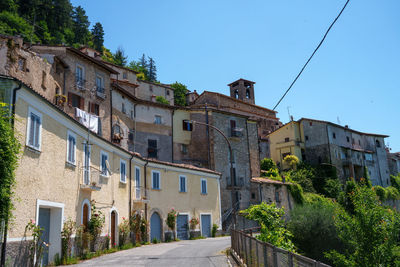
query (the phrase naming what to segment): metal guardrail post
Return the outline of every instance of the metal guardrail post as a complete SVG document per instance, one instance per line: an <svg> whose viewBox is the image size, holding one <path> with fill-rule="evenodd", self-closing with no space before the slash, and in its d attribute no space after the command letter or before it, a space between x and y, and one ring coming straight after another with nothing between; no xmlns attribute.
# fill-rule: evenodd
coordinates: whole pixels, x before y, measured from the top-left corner
<svg viewBox="0 0 400 267"><path fill-rule="evenodd" d="M268 265L268 256L267 247L266 243L263 243L263 252L264 266L267 267Z"/></svg>
<svg viewBox="0 0 400 267"><path fill-rule="evenodd" d="M256 257L257 267L259 266L259 257L258 246L258 242L257 239L255 243L256 245Z"/></svg>
<svg viewBox="0 0 400 267"><path fill-rule="evenodd" d="M288 265L289 267L293 267L293 253L289 252L288 253Z"/></svg>
<svg viewBox="0 0 400 267"><path fill-rule="evenodd" d="M276 248L274 245L273 250L273 257L274 267L278 267L278 261Z"/></svg>
<svg viewBox="0 0 400 267"><path fill-rule="evenodd" d="M252 248L252 238L250 237L248 238L249 242L249 255L250 265L248 266L253 266L253 264L251 263L253 263ZM252 236L252 231L250 231L250 236Z"/></svg>

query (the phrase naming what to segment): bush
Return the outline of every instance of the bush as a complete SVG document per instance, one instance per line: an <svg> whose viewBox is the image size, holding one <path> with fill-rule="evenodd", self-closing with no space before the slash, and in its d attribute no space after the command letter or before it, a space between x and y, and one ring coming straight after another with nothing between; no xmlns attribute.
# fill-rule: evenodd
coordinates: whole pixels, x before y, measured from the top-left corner
<svg viewBox="0 0 400 267"><path fill-rule="evenodd" d="M396 188L396 189L400 191L400 173L396 176L391 175L390 178L391 185Z"/></svg>
<svg viewBox="0 0 400 267"><path fill-rule="evenodd" d="M292 170L296 169L297 165L299 164L299 160L297 156L293 155L287 155L283 160L285 164L287 164Z"/></svg>
<svg viewBox="0 0 400 267"><path fill-rule="evenodd" d="M261 170L268 171L271 169L278 169L274 161L270 158L264 158L261 162L260 166Z"/></svg>
<svg viewBox="0 0 400 267"><path fill-rule="evenodd" d="M326 263L330 263L324 255L324 253L334 249L340 251L342 244L337 234L333 217L334 217L335 205L332 201L326 200L319 196L319 197L314 198L314 201L308 202L303 205L296 205L294 209L290 212L290 220L288 224L288 229L293 235L292 241L302 254L313 259L321 261Z"/></svg>
<svg viewBox="0 0 400 267"><path fill-rule="evenodd" d="M297 183L302 187L305 192L315 192L315 190L313 186L311 178L313 174L311 170L303 168L301 169L293 170L286 173L286 178Z"/></svg>
<svg viewBox="0 0 400 267"><path fill-rule="evenodd" d="M291 183L293 184L289 184L288 187L289 191L296 203L301 204L303 204L304 200L303 191L302 187L299 184L295 183Z"/></svg>
<svg viewBox="0 0 400 267"><path fill-rule="evenodd" d="M211 231L212 237L216 237L216 233L218 228L218 225L214 223L212 227L212 233Z"/></svg>
<svg viewBox="0 0 400 267"><path fill-rule="evenodd" d="M387 198L387 193L385 189L381 186L374 186L373 189L374 190L376 194L379 198L380 201L385 201Z"/></svg>
<svg viewBox="0 0 400 267"><path fill-rule="evenodd" d="M156 102L163 104L169 105L170 104L168 100L162 96L156 96Z"/></svg>

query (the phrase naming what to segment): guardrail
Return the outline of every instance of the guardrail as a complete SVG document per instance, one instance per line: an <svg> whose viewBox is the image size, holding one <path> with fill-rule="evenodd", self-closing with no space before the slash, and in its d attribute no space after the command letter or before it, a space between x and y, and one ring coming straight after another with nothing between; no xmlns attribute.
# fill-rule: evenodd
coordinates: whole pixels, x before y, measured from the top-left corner
<svg viewBox="0 0 400 267"><path fill-rule="evenodd" d="M235 257L243 264L247 266L264 266L281 267L285 266L294 267L329 267L331 266L320 262L285 250L274 246L268 243L256 239L253 235L258 233L261 228L250 228L252 229L240 230L231 230L231 250Z"/></svg>

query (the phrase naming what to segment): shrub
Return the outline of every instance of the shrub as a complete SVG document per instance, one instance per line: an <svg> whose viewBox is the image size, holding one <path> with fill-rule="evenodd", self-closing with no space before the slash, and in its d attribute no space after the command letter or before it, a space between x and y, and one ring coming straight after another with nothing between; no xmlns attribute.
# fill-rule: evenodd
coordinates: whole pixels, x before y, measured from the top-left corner
<svg viewBox="0 0 400 267"><path fill-rule="evenodd" d="M268 171L272 169L278 169L274 161L270 158L264 158L261 162L260 166L261 170Z"/></svg>
<svg viewBox="0 0 400 267"><path fill-rule="evenodd" d="M311 170L304 168L300 169L299 167L299 169L290 171L286 173L286 175L287 179L295 182L301 185L301 186L305 192L315 192L315 190L313 186L311 178L313 174Z"/></svg>
<svg viewBox="0 0 400 267"><path fill-rule="evenodd" d="M379 186L374 186L373 189L374 190L376 194L379 198L380 201L385 201L387 198L387 193L385 189L386 188L382 188L384 187L377 185Z"/></svg>
<svg viewBox="0 0 400 267"><path fill-rule="evenodd" d="M92 249L94 252L94 248L96 241L100 235L105 222L105 217L101 211L96 208L95 201L91 201L91 217L88 223L88 230L90 234L93 241L92 245Z"/></svg>
<svg viewBox="0 0 400 267"><path fill-rule="evenodd" d="M156 102L163 104L169 105L170 104L168 100L162 96L156 96Z"/></svg>
<svg viewBox="0 0 400 267"><path fill-rule="evenodd" d="M340 251L342 244L337 234L334 222L335 203L320 196L319 197L315 197L313 201L307 202L302 205L296 205L294 209L290 212L290 220L288 223L288 228L293 235L292 241L300 251L307 257L327 263L331 263L325 258L324 253L334 249Z"/></svg>
<svg viewBox="0 0 400 267"><path fill-rule="evenodd" d="M301 204L304 202L303 190L301 186L299 184L295 183L290 183L292 184L288 184L288 189L289 191L296 203Z"/></svg>
<svg viewBox="0 0 400 267"><path fill-rule="evenodd" d="M396 188L396 189L400 191L400 172L397 176L391 175L390 178L391 185Z"/></svg>
<svg viewBox="0 0 400 267"><path fill-rule="evenodd" d="M190 230L195 230L196 227L199 223L199 219L194 217L190 220Z"/></svg>
<svg viewBox="0 0 400 267"><path fill-rule="evenodd" d="M218 228L218 225L214 223L212 227L212 232L211 233L212 237L216 237L216 233Z"/></svg>
<svg viewBox="0 0 400 267"><path fill-rule="evenodd" d="M61 257L60 261L62 264L66 264L69 257L70 258L71 257L72 241L72 235L74 231L75 227L75 223L70 217L68 220L64 222L63 227L63 229L61 233L62 249Z"/></svg>
<svg viewBox="0 0 400 267"><path fill-rule="evenodd" d="M175 236L175 232L176 218L178 214L177 213L174 209L173 207L170 212L167 215L166 223L167 225L173 233L174 237L174 241L176 239Z"/></svg>
<svg viewBox="0 0 400 267"><path fill-rule="evenodd" d="M285 163L293 170L295 170L298 164L299 164L299 160L297 156L293 155L288 155L283 159L284 163Z"/></svg>
<svg viewBox="0 0 400 267"><path fill-rule="evenodd" d="M129 219L126 219L124 216L122 219L121 225L120 223L118 230L119 228L119 247L123 247L125 244L129 236L130 230L130 228Z"/></svg>
<svg viewBox="0 0 400 267"><path fill-rule="evenodd" d="M295 250L294 244L291 242L292 234L284 226L284 221L282 218L284 214L284 208L277 208L275 203L269 204L263 202L258 205L254 205L245 210L239 212L248 219L257 221L261 228L261 233L257 237L259 240L270 243L275 246L294 252Z"/></svg>

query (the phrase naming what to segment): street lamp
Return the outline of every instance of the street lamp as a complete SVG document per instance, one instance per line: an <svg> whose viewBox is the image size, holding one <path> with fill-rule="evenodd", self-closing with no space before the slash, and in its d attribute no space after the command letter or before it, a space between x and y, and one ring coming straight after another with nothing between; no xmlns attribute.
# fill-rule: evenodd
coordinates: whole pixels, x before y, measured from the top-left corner
<svg viewBox="0 0 400 267"><path fill-rule="evenodd" d="M234 223L233 228L234 230L236 226L236 214L235 207L236 209L235 189L234 174L234 170L233 166L234 162L233 151L229 140L227 137L221 130L214 126L207 123L200 122L192 120L188 121L194 124L196 124L210 127L220 133L227 143L228 145L230 156L230 165L231 193L232 207L234 219Z"/></svg>

